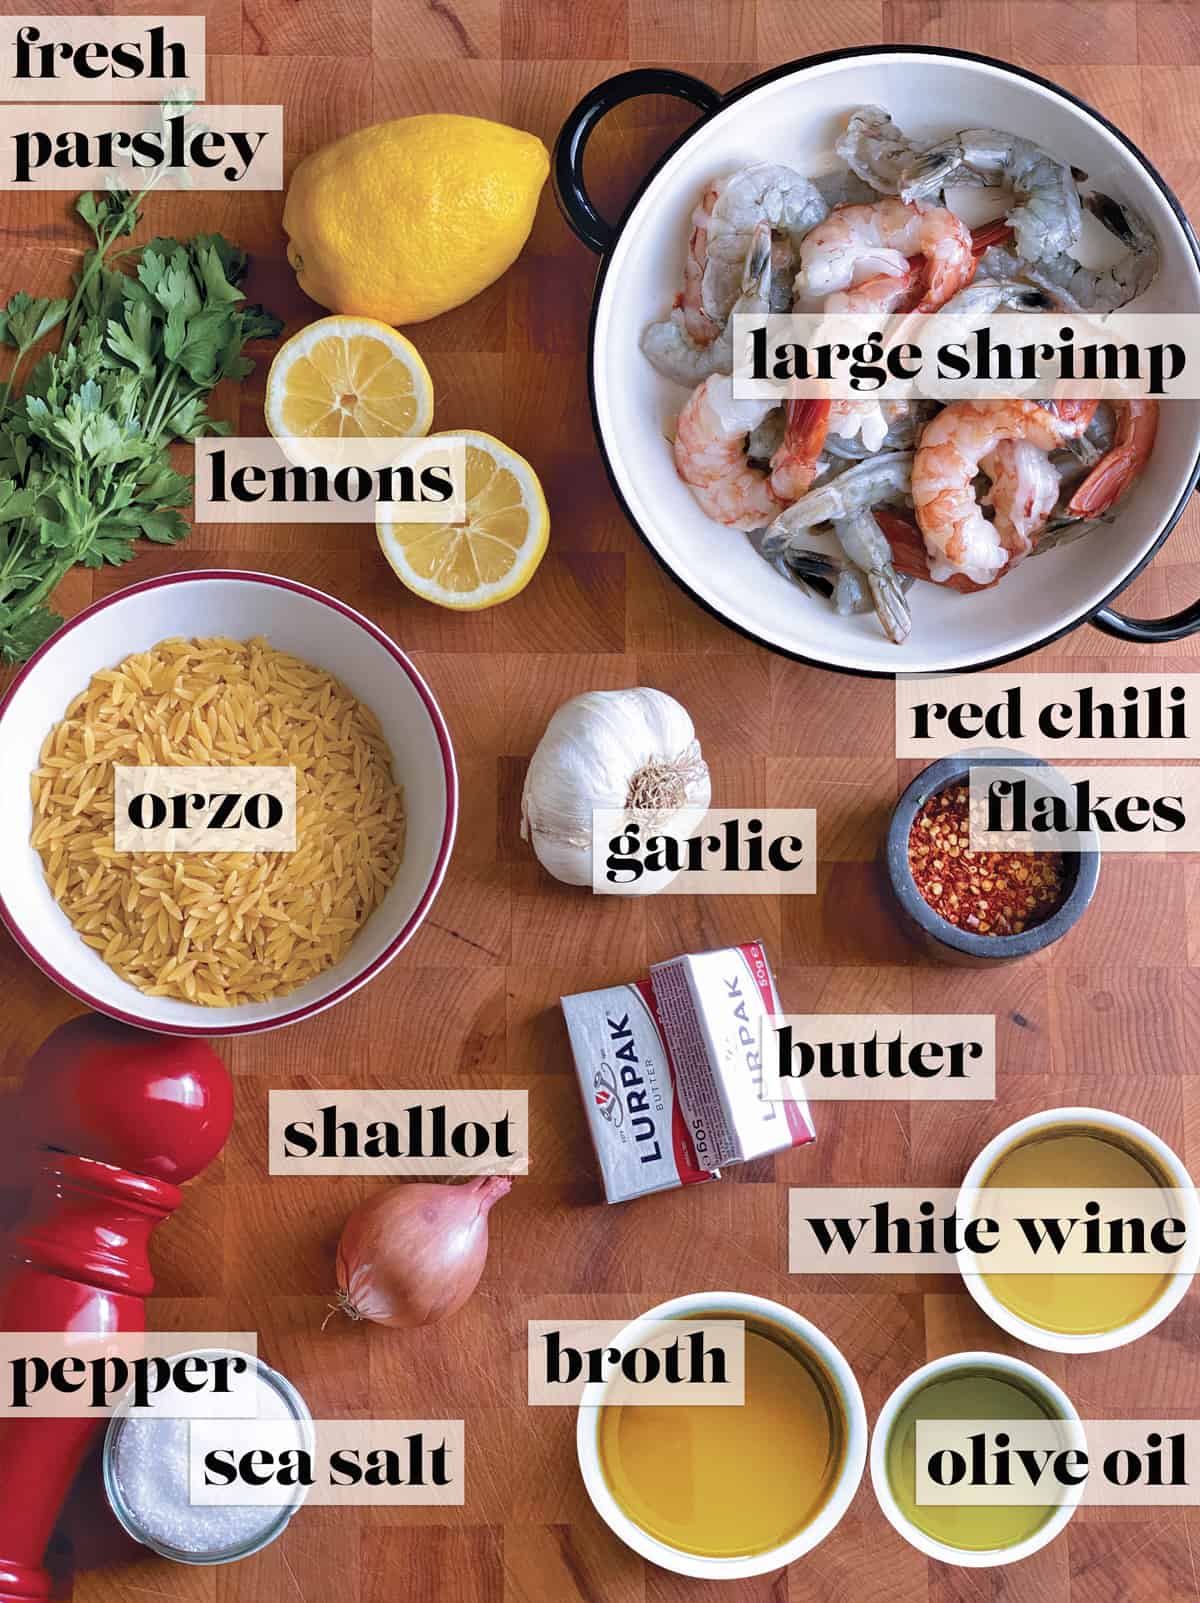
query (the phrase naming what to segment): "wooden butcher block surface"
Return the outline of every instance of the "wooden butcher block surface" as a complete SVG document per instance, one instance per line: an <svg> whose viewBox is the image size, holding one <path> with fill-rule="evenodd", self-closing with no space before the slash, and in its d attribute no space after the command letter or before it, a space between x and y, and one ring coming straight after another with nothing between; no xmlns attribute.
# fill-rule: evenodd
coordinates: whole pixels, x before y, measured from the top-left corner
<svg viewBox="0 0 1200 1603"><path fill-rule="evenodd" d="M874 861L893 802L916 766L893 760L892 684L832 675L776 657L716 623L666 578L625 520L606 482L589 415L585 352L595 260L570 234L546 189L527 248L506 277L460 310L411 330L435 379L438 428L482 427L528 456L544 483L553 519L549 552L527 591L493 611L454 615L401 589L364 525L199 525L183 547L145 549L128 568L73 573L58 595L65 614L136 579L182 567L245 567L303 579L366 612L411 654L446 711L463 784L458 843L445 885L419 933L382 975L341 1005L292 1029L217 1044L237 1081L233 1138L154 1240L156 1325L258 1331L262 1353L300 1388L315 1415L463 1418L467 1445L467 1498L461 1508L309 1509L263 1554L228 1567L180 1567L135 1548L114 1526L90 1465L52 1550L61 1596L77 1603L912 1603L1168 1603L1199 1598L1200 1514L1178 1509L1086 1510L1044 1551L1012 1569L973 1572L930 1563L890 1529L866 1481L835 1534L784 1572L723 1585L680 1578L642 1562L592 1512L576 1469L572 1410L525 1406L525 1324L534 1317L629 1316L675 1293L732 1288L787 1302L831 1335L854 1366L872 1420L893 1386L928 1358L970 1347L1023 1353L1063 1385L1082 1415L1191 1416L1200 1398L1200 1315L1195 1294L1137 1347L1070 1359L1023 1349L987 1321L953 1277L805 1279L786 1273L786 1190L794 1184L956 1185L983 1142L1017 1117L1058 1104L1098 1104L1146 1122L1199 1171L1200 865L1177 856L1111 856L1086 920L1050 952L994 973L938 968L902 937ZM422 111L471 111L554 138L567 112L591 85L634 64L674 65L726 89L763 69L816 51L882 42L959 46L1003 57L1048 76L1099 108L1145 150L1194 216L1200 215L1200 4L1158 0L301 0L117 0L116 7L63 3L61 11L205 12L211 101L282 103L289 162L368 122ZM724 1183L604 1206L557 1006L560 995L636 977L657 959L755 937L766 943L789 1012L995 1013L999 1070L995 1103L821 1103L816 1145L728 1171ZM268 1177L265 1110L272 1087L528 1087L533 1166L492 1213L492 1248L480 1290L451 1323L406 1334L324 1318L333 1286L333 1251L344 1216L381 1181ZM816 896L606 899L554 883L518 839L519 800L526 764L551 713L569 694L641 684L671 692L691 711L721 805L816 807L822 855ZM279 193L156 196L149 232L222 231L254 255L250 292L298 328L318 314L286 267ZM63 294L81 237L66 194L17 196L0 193L0 293ZM589 179L610 215L691 115L677 101L628 104L605 122L589 150ZM34 1045L78 1008L1 936L4 1072L14 1086ZM1104 672L1194 667L1200 639L1150 654L1082 627L1022 666ZM1200 595L1200 520L1192 511L1127 597L1129 612L1160 616ZM218 391L214 407L240 434L261 434L266 343L250 381Z"/></svg>

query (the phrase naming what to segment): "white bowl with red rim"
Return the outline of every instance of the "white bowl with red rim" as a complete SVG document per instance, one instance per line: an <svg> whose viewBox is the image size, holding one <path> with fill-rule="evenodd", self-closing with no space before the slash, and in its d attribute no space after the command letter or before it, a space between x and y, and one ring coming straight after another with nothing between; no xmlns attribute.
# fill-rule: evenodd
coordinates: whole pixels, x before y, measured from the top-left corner
<svg viewBox="0 0 1200 1603"><path fill-rule="evenodd" d="M136 584L98 601L65 624L24 666L0 701L0 832L7 845L0 863L0 916L25 954L63 989L96 1010L140 1027L172 1034L214 1036L252 1033L292 1024L326 1009L359 989L400 951L420 926L443 879L455 836L459 787L450 736L435 697L407 655L370 620L334 597L291 579L256 572L209 570L167 575ZM96 672L170 637L224 637L243 640L257 635L335 676L376 713L393 754L395 776L404 789L407 820L405 853L397 877L341 962L287 995L263 1002L218 1008L145 995L118 975L81 939L46 884L39 854L28 844L33 820L29 780L45 736Z"/></svg>

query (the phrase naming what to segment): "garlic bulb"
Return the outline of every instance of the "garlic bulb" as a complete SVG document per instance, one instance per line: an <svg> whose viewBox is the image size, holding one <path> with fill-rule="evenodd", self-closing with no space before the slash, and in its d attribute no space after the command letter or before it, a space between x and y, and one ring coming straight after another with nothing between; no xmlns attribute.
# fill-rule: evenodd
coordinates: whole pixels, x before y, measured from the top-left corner
<svg viewBox="0 0 1200 1603"><path fill-rule="evenodd" d="M648 687L584 693L563 704L553 715L532 758L523 790L521 833L549 873L567 884L592 885L592 809L650 809L658 815L658 828L687 838L710 803L710 781L689 715L673 697ZM672 816L686 813L687 828L671 830Z"/></svg>

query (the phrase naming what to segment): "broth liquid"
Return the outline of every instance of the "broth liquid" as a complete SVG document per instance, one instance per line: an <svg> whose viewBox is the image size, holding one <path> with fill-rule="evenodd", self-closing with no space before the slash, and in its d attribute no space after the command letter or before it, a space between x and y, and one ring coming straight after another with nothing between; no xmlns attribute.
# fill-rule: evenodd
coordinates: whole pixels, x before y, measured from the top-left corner
<svg viewBox="0 0 1200 1603"><path fill-rule="evenodd" d="M743 1406L612 1406L599 1409L598 1440L601 1467L609 1489L624 1513L646 1532L676 1549L707 1557L738 1557L761 1553L788 1541L814 1518L829 1498L844 1461L846 1427L833 1384L816 1362L789 1345L782 1330L778 1339L747 1322L745 1340L745 1401Z"/></svg>

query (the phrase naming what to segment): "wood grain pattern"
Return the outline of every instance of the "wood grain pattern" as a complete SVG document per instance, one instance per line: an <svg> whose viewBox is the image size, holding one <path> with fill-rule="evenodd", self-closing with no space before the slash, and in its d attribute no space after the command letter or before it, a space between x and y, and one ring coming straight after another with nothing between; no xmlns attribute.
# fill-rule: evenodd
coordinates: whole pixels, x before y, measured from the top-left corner
<svg viewBox="0 0 1200 1603"><path fill-rule="evenodd" d="M774 657L722 628L675 589L640 545L611 497L592 439L584 369L593 258L568 234L547 192L521 262L477 301L413 332L436 379L439 425L489 428L529 456L545 482L555 520L550 553L530 590L497 611L459 617L425 606L395 584L368 529L352 526L201 526L183 550L147 550L132 569L71 576L58 600L67 613L137 577L190 566L239 565L307 579L362 607L412 653L446 709L463 775L461 837L444 891L419 935L381 978L337 1009L291 1031L225 1044L239 1099L235 1136L156 1240L156 1321L179 1328L258 1328L264 1354L292 1377L317 1414L464 1416L469 1450L467 1505L457 1510L309 1510L262 1556L222 1570L171 1566L136 1549L114 1527L91 1464L55 1538L59 1598L93 1603L879 1603L1163 1603L1198 1599L1195 1511L1087 1511L1052 1548L1014 1569L981 1574L929 1564L889 1529L865 1484L837 1533L789 1571L718 1589L643 1565L593 1515L576 1473L570 1412L525 1408L522 1353L528 1317L631 1313L674 1292L735 1286L800 1308L839 1341L859 1375L872 1418L893 1385L927 1358L973 1345L1017 1351L949 1278L803 1282L785 1273L785 1190L792 1183L955 1184L984 1139L1024 1112L1079 1100L1141 1117L1200 1168L1200 1073L1191 1057L1200 1010L1200 863L1110 859L1090 917L1051 954L989 976L929 967L902 939L874 864L881 830L911 766L891 760L891 687L834 677ZM0 13L205 11L213 82L227 98L284 102L288 161L369 120L434 109L473 111L534 129L549 143L582 91L633 62L674 63L722 87L793 56L881 40L977 48L1044 71L1098 106L1143 145L1188 206L1200 206L1193 109L1200 89L1200 4L1170 0L674 0L68 0L0 0ZM818 1145L732 1172L728 1183L607 1210L601 1201L556 1003L561 993L626 979L667 954L753 935L766 940L791 1009L996 1012L1001 1065L996 1106L820 1104ZM352 1179L282 1181L266 1175L266 1095L273 1086L528 1086L535 1166L494 1214L492 1254L479 1295L445 1328L405 1335L334 1323L322 1334L338 1226L369 1185ZM550 712L569 693L637 683L669 689L691 709L723 803L817 806L825 857L815 898L600 903L548 881L517 838L518 801L526 764ZM1200 1377L1200 1320L1194 1295L1137 1350L1070 1360L1031 1353L1087 1411L1195 1413ZM296 290L283 256L279 196L200 195L155 200L153 231L222 229L255 253L251 293L287 316L289 333L320 312ZM61 292L80 240L65 195L31 199L0 195L3 288ZM649 101L624 106L595 137L588 163L601 208L615 214L650 161L688 122L680 105ZM77 1009L0 938L4 1088L48 1030ZM1131 612L1170 611L1200 592L1200 520L1192 511L1128 598ZM1083 628L1025 666L1103 670L1191 665L1200 636L1155 658ZM218 405L242 433L260 432L263 367Z"/></svg>

